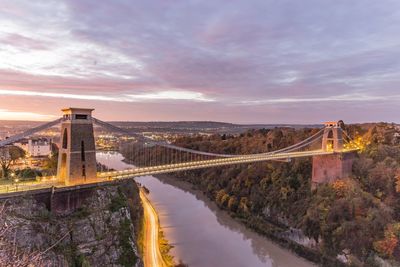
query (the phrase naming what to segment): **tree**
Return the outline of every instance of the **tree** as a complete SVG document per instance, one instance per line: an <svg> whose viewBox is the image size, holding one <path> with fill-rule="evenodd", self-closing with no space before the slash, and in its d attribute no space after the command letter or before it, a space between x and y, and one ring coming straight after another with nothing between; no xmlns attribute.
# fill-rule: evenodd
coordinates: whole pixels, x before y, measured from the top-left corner
<svg viewBox="0 0 400 267"><path fill-rule="evenodd" d="M396 173L396 192L400 193L400 169L398 169Z"/></svg>
<svg viewBox="0 0 400 267"><path fill-rule="evenodd" d="M375 242L374 245L375 250L381 255L388 258L392 257L396 247L398 246L399 242L400 227L400 223L395 223L397 224L392 224L388 226L386 230L385 229L384 239Z"/></svg>
<svg viewBox="0 0 400 267"><path fill-rule="evenodd" d="M227 203L229 199L229 195L224 191L226 190L221 190L217 192L216 201L216 202L219 206L224 207L226 203Z"/></svg>
<svg viewBox="0 0 400 267"><path fill-rule="evenodd" d="M368 178L369 182L368 185L370 192L374 194L379 197L384 197L390 195L394 191L395 171L396 163L392 158L388 158L382 162L377 163L375 167L370 170Z"/></svg>
<svg viewBox="0 0 400 267"><path fill-rule="evenodd" d="M231 211L236 211L236 210L238 206L238 202L236 197L235 196L231 196L229 199L228 204L228 209Z"/></svg>
<svg viewBox="0 0 400 267"><path fill-rule="evenodd" d="M247 197L242 197L240 200L239 204L239 208L242 213L246 215L249 213L248 202L248 201Z"/></svg>
<svg viewBox="0 0 400 267"><path fill-rule="evenodd" d="M51 157L50 157L46 160L45 169L48 174L48 175L52 175L56 174L57 170L58 162L58 150L57 152L52 154Z"/></svg>
<svg viewBox="0 0 400 267"><path fill-rule="evenodd" d="M373 124L371 125L343 125L347 132L364 147L360 152L353 165L353 175L344 180L340 180L328 185L321 185L315 190L310 190L310 178L312 174L312 163L310 159L297 159L288 164L277 162L258 163L202 170L190 171L177 175L178 178L190 182L203 191L222 208L226 209L250 223L255 230L263 231L263 228L251 222L264 219L281 224L282 218L292 227L301 227L305 234L318 242L318 248L322 253L334 257L340 253L355 258L369 266L376 252L384 256L391 254L393 258L400 260L400 235L385 234L386 226L400 221L400 147L392 144L393 129L386 124ZM222 135L183 137L173 143L188 148L224 154L240 154L263 153L292 145L316 133L320 129L306 129L298 130L287 128L277 128L268 130L253 130L227 137Z"/></svg>
<svg viewBox="0 0 400 267"><path fill-rule="evenodd" d="M3 147L5 148L0 148L0 164L3 178L7 178L9 175L9 170L11 163L9 152L7 147Z"/></svg>
<svg viewBox="0 0 400 267"><path fill-rule="evenodd" d="M302 228L306 236L313 239L314 239L318 244L321 233L320 219L320 215L318 211L315 209L310 209L304 217L302 223Z"/></svg>
<svg viewBox="0 0 400 267"><path fill-rule="evenodd" d="M9 146L5 147L1 147L0 150L0 164L3 178L9 178L10 172L10 168L15 162L17 160L25 156L25 151L18 147L14 146Z"/></svg>

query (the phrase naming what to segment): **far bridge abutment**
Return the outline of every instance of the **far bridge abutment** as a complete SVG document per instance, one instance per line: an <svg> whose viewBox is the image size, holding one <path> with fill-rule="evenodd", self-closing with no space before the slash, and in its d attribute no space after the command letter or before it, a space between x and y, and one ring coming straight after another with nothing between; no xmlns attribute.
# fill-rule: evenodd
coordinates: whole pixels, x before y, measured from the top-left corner
<svg viewBox="0 0 400 267"><path fill-rule="evenodd" d="M355 157L355 152L348 153L350 152L343 153L344 144L343 139L343 131L341 127L342 122L326 122L325 125L322 141L322 150L325 151L334 152L333 154L313 156L312 165L312 188L316 188L319 184L332 183L338 180L350 177L352 173L352 168Z"/></svg>

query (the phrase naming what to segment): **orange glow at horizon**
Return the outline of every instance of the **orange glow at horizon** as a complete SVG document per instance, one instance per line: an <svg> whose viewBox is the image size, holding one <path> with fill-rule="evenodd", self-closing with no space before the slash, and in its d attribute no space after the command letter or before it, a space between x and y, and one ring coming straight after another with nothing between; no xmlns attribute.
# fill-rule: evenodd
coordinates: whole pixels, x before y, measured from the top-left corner
<svg viewBox="0 0 400 267"><path fill-rule="evenodd" d="M57 116L52 115L30 112L14 111L4 109L0 109L0 120L17 120L38 121L48 121L53 119Z"/></svg>

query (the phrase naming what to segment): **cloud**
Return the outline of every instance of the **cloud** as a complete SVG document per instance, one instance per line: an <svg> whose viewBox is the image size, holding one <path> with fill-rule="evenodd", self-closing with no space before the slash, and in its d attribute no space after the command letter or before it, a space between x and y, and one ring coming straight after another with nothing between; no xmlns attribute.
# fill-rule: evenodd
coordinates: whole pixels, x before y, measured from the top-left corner
<svg viewBox="0 0 400 267"><path fill-rule="evenodd" d="M57 116L42 114L33 112L15 111L10 110L0 109L0 120L24 120L41 121L45 121L50 120L55 118Z"/></svg>
<svg viewBox="0 0 400 267"><path fill-rule="evenodd" d="M293 121L302 122L307 111L316 109L327 116L333 116L325 107L342 103L341 109L346 110L352 120L354 106L364 103L369 106L364 117L377 119L369 110L380 109L381 120L391 119L392 107L399 107L396 103L400 81L400 39L398 33L400 22L400 1L388 0L384 3L372 0L343 0L329 1L311 0L306 3L294 0L275 1L271 0L231 1L228 6L224 0L208 1L138 1L116 0L112 2L83 0L43 1L4 0L0 9L0 51L0 87L17 93L2 94L2 98L13 97L20 109L29 96L37 99L50 98L64 104L66 100L79 100L81 105L96 105L104 107L107 102L124 103L113 109L115 119L125 115L128 108L135 109L140 101L148 105L140 108L142 113L151 114L155 107L149 103L163 103L156 107L160 114L169 114L171 121L175 118L169 105L179 102L179 107L195 119L202 118L201 114L188 112L194 103L203 105L201 110L214 109L217 103L219 113L227 114L224 118L231 121L239 117L232 109L241 109L240 117L263 122L268 114L284 113L282 117L293 116ZM179 116L182 111L176 110L175 117Z"/></svg>
<svg viewBox="0 0 400 267"><path fill-rule="evenodd" d="M60 98L81 100L98 101L125 102L153 101L176 100L185 100L198 101L211 102L215 100L207 98L201 93L196 92L182 91L164 91L135 94L114 95L93 95L81 94L59 93L44 92L34 91L10 90L0 89L0 95L7 96L41 97Z"/></svg>
<svg viewBox="0 0 400 267"><path fill-rule="evenodd" d="M283 104L298 103L302 104L313 103L338 102L371 102L378 101L385 102L400 101L400 95L382 96L378 96L358 94L350 94L348 95L340 95L331 97L323 98L284 98L270 99L248 100L240 101L239 104L250 105L273 104Z"/></svg>

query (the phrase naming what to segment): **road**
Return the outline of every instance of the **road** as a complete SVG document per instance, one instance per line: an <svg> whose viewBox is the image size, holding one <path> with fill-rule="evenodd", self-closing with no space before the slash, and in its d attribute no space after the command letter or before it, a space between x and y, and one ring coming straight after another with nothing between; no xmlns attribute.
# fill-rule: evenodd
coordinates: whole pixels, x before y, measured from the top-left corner
<svg viewBox="0 0 400 267"><path fill-rule="evenodd" d="M143 240L144 244L144 252L143 258L145 267L165 267L167 266L164 261L161 254L160 250L158 237L159 231L159 222L157 214L155 210L149 201L144 191L140 189L140 197L142 201L143 205L144 213L144 236Z"/></svg>

